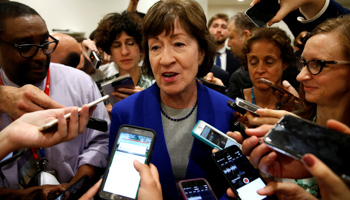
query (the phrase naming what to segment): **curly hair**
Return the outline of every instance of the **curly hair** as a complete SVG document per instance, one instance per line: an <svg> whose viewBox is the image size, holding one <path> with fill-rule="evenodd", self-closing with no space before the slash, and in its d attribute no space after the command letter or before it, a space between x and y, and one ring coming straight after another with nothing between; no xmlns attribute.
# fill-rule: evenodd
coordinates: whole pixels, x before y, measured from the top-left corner
<svg viewBox="0 0 350 200"><path fill-rule="evenodd" d="M142 48L142 33L141 35L142 27L142 21L140 17L134 13L128 13L126 12L121 14L117 13L110 13L104 16L104 18L100 21L98 26L96 30L94 39L97 47L101 48L105 52L110 55L111 53L110 48L114 40L124 31L128 35L133 37L141 50Z"/></svg>
<svg viewBox="0 0 350 200"><path fill-rule="evenodd" d="M142 45L145 52L145 56L143 66L143 72L153 77L149 57L149 52L148 39L158 36L165 30L165 35L170 35L174 30L176 20L178 20L184 30L191 36L196 39L199 46L199 49L205 51L205 56L202 63L199 67L197 78L205 75L209 72L213 65L214 58L216 51L215 43L206 25L206 18L203 10L199 3L193 0L164 0L156 3L150 8L144 18L143 31L143 40Z"/></svg>
<svg viewBox="0 0 350 200"><path fill-rule="evenodd" d="M241 61L243 66L245 70L248 70L247 55L251 50L251 46L255 43L259 41L267 41L273 43L280 49L281 53L281 57L284 64L288 64L288 66L291 64L294 59L293 47L291 45L291 39L287 36L286 32L281 29L277 28L261 28L253 31L252 33L247 39L242 49Z"/></svg>

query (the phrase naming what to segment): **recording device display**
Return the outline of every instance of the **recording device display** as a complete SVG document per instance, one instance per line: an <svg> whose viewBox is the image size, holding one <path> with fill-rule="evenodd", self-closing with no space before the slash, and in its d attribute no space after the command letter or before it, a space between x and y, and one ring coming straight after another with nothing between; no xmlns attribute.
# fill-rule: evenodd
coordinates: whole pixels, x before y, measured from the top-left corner
<svg viewBox="0 0 350 200"><path fill-rule="evenodd" d="M242 108L238 106L237 105L234 101L230 99L229 101L228 99L227 105L236 111L243 115L247 112L247 110Z"/></svg>
<svg viewBox="0 0 350 200"><path fill-rule="evenodd" d="M221 151L215 152L212 156L215 162L222 173L230 185L235 194L242 200L248 200L275 199L275 196L264 196L258 195L256 191L265 187L266 185L263 179L260 175L258 171L252 166L247 158L243 155L241 151L237 146L234 145Z"/></svg>
<svg viewBox="0 0 350 200"><path fill-rule="evenodd" d="M137 160L142 163L149 163L151 156L156 136L155 132L153 130L129 125L122 125L118 132L103 179L102 183L99 190L99 196L104 199L112 199L127 200L136 199L141 177L134 167L133 162Z"/></svg>
<svg viewBox="0 0 350 200"><path fill-rule="evenodd" d="M94 68L98 69L101 63L100 59L98 55L99 54L94 51L92 51L89 49L87 53L88 57L89 55L90 60L94 67Z"/></svg>
<svg viewBox="0 0 350 200"><path fill-rule="evenodd" d="M207 123L201 120L199 120L196 125L193 129L192 131L192 135L196 138L213 148L215 147L221 150L233 145L241 146L237 141L230 137L225 134L219 130Z"/></svg>
<svg viewBox="0 0 350 200"><path fill-rule="evenodd" d="M262 78L260 78L260 82L261 82L269 86L275 90L278 90L280 93L289 95L289 96L293 97L297 100L299 100L299 98L295 96L294 95L283 88L277 85L273 82L269 80Z"/></svg>
<svg viewBox="0 0 350 200"><path fill-rule="evenodd" d="M258 110L256 109L260 109L262 108L258 106L249 102L238 97L237 96L235 102L238 107L239 105L239 107L251 112L257 115L258 115L256 111Z"/></svg>
<svg viewBox="0 0 350 200"><path fill-rule="evenodd" d="M118 90L118 88L131 88L131 89L135 88L134 82L129 74L124 74L126 75L123 75L108 81L102 83L101 86L104 92L104 93L109 95L109 97L108 99L112 106L114 106L118 101L115 96L112 95L112 92L114 92Z"/></svg>
<svg viewBox="0 0 350 200"><path fill-rule="evenodd" d="M39 131L43 131L48 129L56 125L57 125L58 121L58 119L56 119L48 123L43 125L44 126L39 127ZM105 100L110 96L106 95L88 104L88 107L91 107ZM70 117L71 113L67 113L69 114L64 115L65 120L66 119ZM80 113L81 109L80 107L78 110L79 114ZM93 121L96 121L96 118L94 118L95 120ZM91 123L90 125L92 125Z"/></svg>
<svg viewBox="0 0 350 200"><path fill-rule="evenodd" d="M226 86L220 85L215 84L210 82L206 80L204 79L206 78L199 78L199 79L203 84L204 85L214 90L224 94L227 88Z"/></svg>
<svg viewBox="0 0 350 200"><path fill-rule="evenodd" d="M313 154L321 160L337 174L346 180L350 180L350 161L348 152L350 152L350 135L345 134L316 124L306 120L289 115L285 115L265 136L263 141L269 146L277 151L300 160L304 154L309 153Z"/></svg>
<svg viewBox="0 0 350 200"><path fill-rule="evenodd" d="M75 200L80 198L90 187L90 179L88 175L85 175L82 177L66 189L66 190L59 194L59 196L54 199L56 200ZM49 197L48 199L50 199Z"/></svg>
<svg viewBox="0 0 350 200"><path fill-rule="evenodd" d="M179 184L179 188L184 200L217 200L217 199L211 188L211 187L207 181L203 178L199 178L197 179L192 179L179 181L178 186Z"/></svg>
<svg viewBox="0 0 350 200"><path fill-rule="evenodd" d="M269 21L274 17L280 8L278 1L274 0L260 0L260 1L245 11L246 16L259 28L264 26Z"/></svg>

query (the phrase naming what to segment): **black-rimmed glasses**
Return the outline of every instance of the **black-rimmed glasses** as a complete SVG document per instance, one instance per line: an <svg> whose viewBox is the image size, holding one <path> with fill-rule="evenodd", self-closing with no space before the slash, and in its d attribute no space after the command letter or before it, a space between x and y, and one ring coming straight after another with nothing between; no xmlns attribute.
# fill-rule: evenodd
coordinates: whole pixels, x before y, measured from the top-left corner
<svg viewBox="0 0 350 200"><path fill-rule="evenodd" d="M298 58L297 61L297 67L300 72L304 66L307 66L308 71L312 74L315 75L319 74L326 65L327 64L350 64L350 61L335 61L317 60L311 60L307 61L307 62L303 59Z"/></svg>
<svg viewBox="0 0 350 200"><path fill-rule="evenodd" d="M20 54L23 58L29 58L34 57L37 53L39 49L43 49L42 50L45 55L48 55L52 53L56 48L59 41L60 40L58 40L50 35L48 36L54 41L47 42L41 45L33 44L19 44L11 43L4 41L0 40L1 43L4 43L12 46L18 49L18 50Z"/></svg>

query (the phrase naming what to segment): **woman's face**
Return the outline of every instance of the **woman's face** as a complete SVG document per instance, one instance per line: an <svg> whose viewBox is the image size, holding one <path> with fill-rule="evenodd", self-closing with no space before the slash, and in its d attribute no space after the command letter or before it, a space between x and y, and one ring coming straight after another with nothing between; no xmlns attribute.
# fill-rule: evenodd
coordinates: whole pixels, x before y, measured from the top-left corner
<svg viewBox="0 0 350 200"><path fill-rule="evenodd" d="M169 95L178 95L187 91L193 91L193 88L196 87L196 76L198 71L198 67L202 62L204 58L204 52L199 50L199 47L196 39L189 35L181 26L179 22L175 22L174 32L166 36L164 31L159 35L148 40L149 50L149 58L152 70L156 80L156 82L162 91Z"/></svg>
<svg viewBox="0 0 350 200"><path fill-rule="evenodd" d="M134 68L139 67L138 65L141 59L141 54L140 49L134 38L123 31L113 42L110 48L111 52L111 57L113 61L117 64L118 68L124 70L128 71L130 69Z"/></svg>
<svg viewBox="0 0 350 200"><path fill-rule="evenodd" d="M276 45L269 41L261 40L262 41L257 41L251 45L251 50L247 55L247 61L249 74L253 84L255 88L262 90L269 90L270 88L265 84L260 82L260 78L264 78L268 80L272 81L277 84L280 84L283 72L287 65L283 63L281 56L281 51Z"/></svg>
<svg viewBox="0 0 350 200"><path fill-rule="evenodd" d="M321 105L322 104L330 105L336 103L344 97L349 98L350 88L350 83L349 79L350 75L350 66L342 64L327 64L318 75L313 75L308 72L306 65L297 76L297 80L303 84L305 92L305 98L307 101ZM319 34L311 37L307 42L301 57L307 61L313 60L340 61L347 61L347 60L342 51L342 44L338 41L337 36L333 33L327 33L325 34Z"/></svg>

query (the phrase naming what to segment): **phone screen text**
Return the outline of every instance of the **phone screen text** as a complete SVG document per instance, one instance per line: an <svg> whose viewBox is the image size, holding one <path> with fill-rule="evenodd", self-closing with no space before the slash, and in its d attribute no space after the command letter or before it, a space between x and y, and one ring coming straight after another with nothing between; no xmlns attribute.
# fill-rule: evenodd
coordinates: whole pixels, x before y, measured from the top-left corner
<svg viewBox="0 0 350 200"><path fill-rule="evenodd" d="M122 196L136 199L136 197L140 181L140 175L136 170L133 165L133 161L136 159L142 163L145 163L149 149L151 144L152 138L140 135L133 134L131 133L121 132L117 142L117 147L114 153L107 177L103 189L104 191Z"/></svg>
<svg viewBox="0 0 350 200"><path fill-rule="evenodd" d="M215 198L212 193L208 185L204 184L204 185L191 186L185 187L183 189L185 194L188 199L189 200L215 200Z"/></svg>

